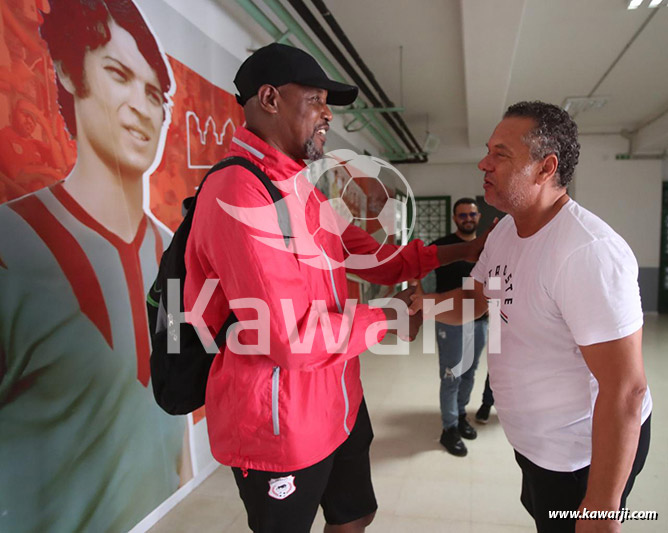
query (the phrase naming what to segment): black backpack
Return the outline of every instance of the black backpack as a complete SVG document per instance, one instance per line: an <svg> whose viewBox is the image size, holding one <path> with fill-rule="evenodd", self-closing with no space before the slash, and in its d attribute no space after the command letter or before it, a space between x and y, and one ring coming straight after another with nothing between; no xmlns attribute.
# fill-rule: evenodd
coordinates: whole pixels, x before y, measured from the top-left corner
<svg viewBox="0 0 668 533"><path fill-rule="evenodd" d="M229 157L214 165L204 177L195 196L185 199L183 203L185 217L175 232L169 246L162 255L157 276L147 296L147 309L152 348L150 360L151 380L155 398L159 406L168 413L174 415L187 414L204 405L206 387L209 371L216 354L215 348L223 352L228 328L238 320L232 311L215 338L215 347L207 352L193 326L180 320L175 321L167 312L168 279L179 279L180 312L184 312L183 291L186 274L185 259L186 244L191 228L198 195L209 175L230 165L240 165L257 176L269 193L277 208L278 220L287 248L289 244L290 224L288 213L284 202L278 203L282 195L265 174L249 161L241 157ZM179 353L168 353L168 336L179 342Z"/></svg>

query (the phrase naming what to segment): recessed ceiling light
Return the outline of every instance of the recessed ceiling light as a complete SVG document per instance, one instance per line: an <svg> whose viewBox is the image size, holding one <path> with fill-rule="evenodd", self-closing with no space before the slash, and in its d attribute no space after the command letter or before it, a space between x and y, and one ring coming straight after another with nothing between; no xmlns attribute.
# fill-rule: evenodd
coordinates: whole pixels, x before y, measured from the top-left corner
<svg viewBox="0 0 668 533"><path fill-rule="evenodd" d="M643 4L644 0L628 0L627 10L633 10L639 8ZM658 7L662 4L664 0L650 0L646 7L650 8L654 8Z"/></svg>
<svg viewBox="0 0 668 533"><path fill-rule="evenodd" d="M602 108L608 101L609 97L605 96L601 96L597 97L569 97L565 99L561 107L572 116L590 110Z"/></svg>

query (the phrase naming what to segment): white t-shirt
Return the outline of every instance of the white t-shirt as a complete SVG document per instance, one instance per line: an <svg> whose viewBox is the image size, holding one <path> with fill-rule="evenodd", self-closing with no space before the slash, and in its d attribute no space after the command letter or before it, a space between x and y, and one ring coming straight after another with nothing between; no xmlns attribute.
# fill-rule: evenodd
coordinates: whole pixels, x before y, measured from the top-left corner
<svg viewBox="0 0 668 533"><path fill-rule="evenodd" d="M484 285L485 296L500 300L501 352L488 354L490 380L500 421L510 443L520 453L541 467L556 471L573 471L589 465L591 460L591 431L593 408L599 385L588 368L578 347L622 338L636 332L644 323L637 280L638 266L630 246L603 221L570 199L552 220L531 237L519 238L513 217L505 216L490 235L471 276ZM648 389L643 402L642 421L651 413L651 398ZM500 289L491 291L489 279L495 277L500 278Z"/></svg>

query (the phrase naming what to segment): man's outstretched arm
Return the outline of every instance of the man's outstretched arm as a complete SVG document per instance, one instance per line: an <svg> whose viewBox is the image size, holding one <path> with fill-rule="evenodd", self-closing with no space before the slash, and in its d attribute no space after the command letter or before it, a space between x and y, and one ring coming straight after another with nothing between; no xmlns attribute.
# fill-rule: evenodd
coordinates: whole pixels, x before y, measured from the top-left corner
<svg viewBox="0 0 668 533"><path fill-rule="evenodd" d="M351 224L342 235L346 250L355 255L368 255L376 257L370 259L369 263L358 268L347 264L347 270L370 282L385 285L392 285L413 278L421 278L439 266L458 261L476 262L482 251L487 237L496 224L496 218L491 227L482 235L472 241L455 244L435 246L423 246L422 242L418 240L411 241L408 245L401 245L385 244L378 251L378 242L364 230Z"/></svg>
<svg viewBox="0 0 668 533"><path fill-rule="evenodd" d="M425 319L435 315L436 321L451 325L459 325L480 317L488 311L488 303L483 291L483 285L475 280L474 288L470 290L459 288L441 293L424 293L418 289L411 297L412 303L409 309L409 314L414 314L422 310ZM465 300L473 301L474 305L473 316L464 317L464 304Z"/></svg>

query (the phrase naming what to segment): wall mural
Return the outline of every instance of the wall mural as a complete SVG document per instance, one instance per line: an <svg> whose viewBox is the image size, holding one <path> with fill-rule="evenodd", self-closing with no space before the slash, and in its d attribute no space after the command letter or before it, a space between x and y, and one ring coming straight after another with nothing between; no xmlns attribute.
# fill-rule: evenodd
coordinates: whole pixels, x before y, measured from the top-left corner
<svg viewBox="0 0 668 533"><path fill-rule="evenodd" d="M193 476L186 419L163 414L152 397L149 362L150 348L144 297L156 274L159 258L181 218L181 199L192 194L206 170L225 154L235 128L243 123L243 112L233 97L166 54L132 0L2 0L0 10L0 270L0 531L128 531Z"/></svg>
<svg viewBox="0 0 668 533"><path fill-rule="evenodd" d="M166 416L155 403L150 384L150 345L144 297L156 274L160 258L181 218L181 200L194 193L206 170L227 152L234 130L244 122L243 111L232 96L165 53L147 21L132 0L3 0L0 6L0 473L0 531L23 532L66 531L128 531L206 466L194 456L206 431L194 432L184 417ZM343 195L360 225L375 235L380 226L374 221L388 195L378 183L356 179L342 192L349 175L333 172L322 182L329 197ZM351 297L361 296L358 283L350 280ZM193 414L193 425L205 417L204 408Z"/></svg>

